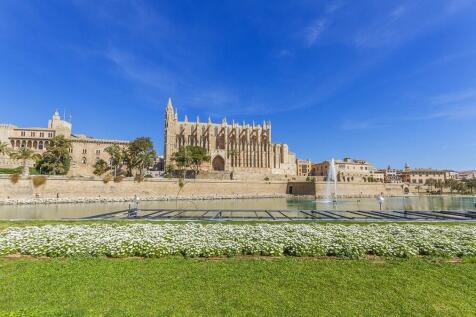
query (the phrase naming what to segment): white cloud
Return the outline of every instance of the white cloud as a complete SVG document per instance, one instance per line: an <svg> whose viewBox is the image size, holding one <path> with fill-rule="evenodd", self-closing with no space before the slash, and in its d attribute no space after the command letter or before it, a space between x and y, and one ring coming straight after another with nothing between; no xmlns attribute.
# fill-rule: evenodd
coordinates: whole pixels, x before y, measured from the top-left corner
<svg viewBox="0 0 476 317"><path fill-rule="evenodd" d="M387 14L382 15L369 24L360 29L354 37L354 44L359 47L368 47L397 46L403 43L431 30L437 26L443 23L475 2L467 0L454 0L452 1L447 1L428 3L408 2L397 7L392 8Z"/></svg>
<svg viewBox="0 0 476 317"><path fill-rule="evenodd" d="M316 20L308 27L306 37L307 45L310 46L314 45L315 43L328 26L328 20L324 18L325 19L318 19Z"/></svg>

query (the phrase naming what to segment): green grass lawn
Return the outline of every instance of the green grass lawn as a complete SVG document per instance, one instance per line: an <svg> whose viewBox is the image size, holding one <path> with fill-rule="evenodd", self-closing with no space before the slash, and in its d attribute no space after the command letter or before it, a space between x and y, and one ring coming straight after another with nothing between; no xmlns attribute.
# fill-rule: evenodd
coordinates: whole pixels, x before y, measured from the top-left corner
<svg viewBox="0 0 476 317"><path fill-rule="evenodd" d="M21 174L23 171L23 167L21 166L14 168L0 168L0 174ZM40 173L34 168L32 167L29 167L29 174L32 175L36 175Z"/></svg>
<svg viewBox="0 0 476 317"><path fill-rule="evenodd" d="M408 315L431 316L474 316L476 312L476 261L469 258L458 264L431 259L391 260L348 260L284 258L191 259L177 258L149 259L32 259L26 258L14 259L0 258L0 315L19 316L157 316L165 315L212 316L222 315L277 316L327 315L382 316Z"/></svg>

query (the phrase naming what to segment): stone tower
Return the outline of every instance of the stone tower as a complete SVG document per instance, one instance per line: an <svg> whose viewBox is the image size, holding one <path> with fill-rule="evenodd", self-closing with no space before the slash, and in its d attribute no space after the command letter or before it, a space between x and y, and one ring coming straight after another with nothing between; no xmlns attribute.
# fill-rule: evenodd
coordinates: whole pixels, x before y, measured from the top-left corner
<svg viewBox="0 0 476 317"><path fill-rule="evenodd" d="M57 110L54 114L52 117L48 122L48 128L56 131L56 135L64 135L66 138L70 138L72 130L72 124L64 120L62 120Z"/></svg>
<svg viewBox="0 0 476 317"><path fill-rule="evenodd" d="M166 108L165 115L164 138L164 160L167 164L171 162L171 157L174 151L173 147L175 143L175 126L177 119L177 115L174 110L171 98L169 98Z"/></svg>

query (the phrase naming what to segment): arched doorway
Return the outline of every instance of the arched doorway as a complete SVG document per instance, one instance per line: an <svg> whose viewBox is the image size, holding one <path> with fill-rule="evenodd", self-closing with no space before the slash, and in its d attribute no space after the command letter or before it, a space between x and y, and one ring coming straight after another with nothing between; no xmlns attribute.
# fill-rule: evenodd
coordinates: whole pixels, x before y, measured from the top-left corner
<svg viewBox="0 0 476 317"><path fill-rule="evenodd" d="M224 171L225 167L225 162L223 158L221 156L217 155L213 160L212 162L212 166L213 170L218 171Z"/></svg>

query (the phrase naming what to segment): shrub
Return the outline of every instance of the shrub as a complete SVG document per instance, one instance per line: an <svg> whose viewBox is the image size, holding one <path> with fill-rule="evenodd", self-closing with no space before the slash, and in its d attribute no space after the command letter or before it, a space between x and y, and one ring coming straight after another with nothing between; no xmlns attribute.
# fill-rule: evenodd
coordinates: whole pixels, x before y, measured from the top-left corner
<svg viewBox="0 0 476 317"><path fill-rule="evenodd" d="M143 177L147 178L152 178L154 177L150 174L148 174Z"/></svg>
<svg viewBox="0 0 476 317"><path fill-rule="evenodd" d="M270 179L267 175L264 179L264 181L269 181Z"/></svg>
<svg viewBox="0 0 476 317"><path fill-rule="evenodd" d="M35 176L31 177L32 182L34 186L34 187L38 187L46 183L47 179L47 177L45 176L41 176Z"/></svg>
<svg viewBox="0 0 476 317"><path fill-rule="evenodd" d="M22 167L18 167L16 168L0 168L0 174L21 174L23 170L23 168Z"/></svg>
<svg viewBox="0 0 476 317"><path fill-rule="evenodd" d="M20 178L20 174L16 173L14 175L13 173L10 177L10 180L12 184L16 184L19 180Z"/></svg>
<svg viewBox="0 0 476 317"><path fill-rule="evenodd" d="M105 176L104 176L103 180L104 184L106 184L114 179L113 178L111 175L107 175Z"/></svg>
<svg viewBox="0 0 476 317"><path fill-rule="evenodd" d="M134 178L134 182L138 182L139 183L143 181L144 179L144 177L142 175L136 174Z"/></svg>
<svg viewBox="0 0 476 317"><path fill-rule="evenodd" d="M124 177L125 176L120 175L118 177L117 175L114 179L114 182L117 183L119 183L123 181Z"/></svg>

